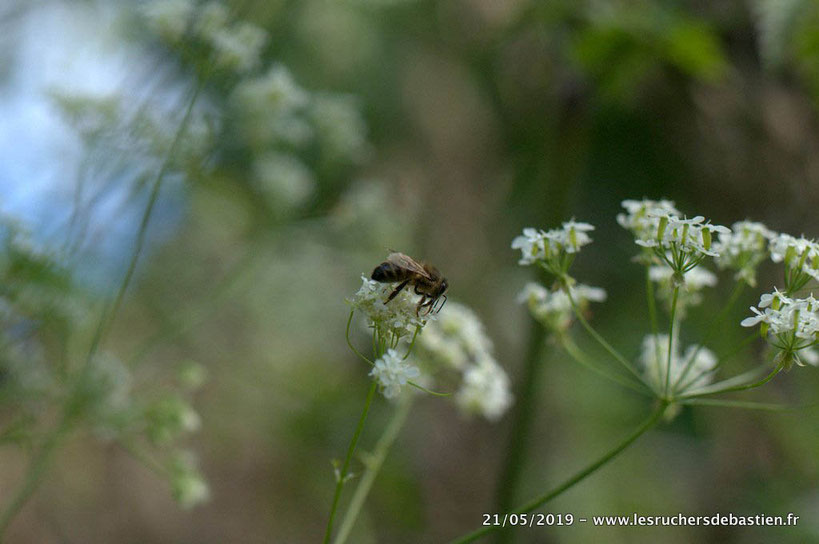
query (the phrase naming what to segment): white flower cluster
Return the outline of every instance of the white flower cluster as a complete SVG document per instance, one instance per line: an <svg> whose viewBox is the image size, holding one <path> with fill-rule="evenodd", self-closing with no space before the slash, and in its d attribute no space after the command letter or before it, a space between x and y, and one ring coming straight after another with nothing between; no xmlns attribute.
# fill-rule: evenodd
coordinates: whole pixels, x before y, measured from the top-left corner
<svg viewBox="0 0 819 544"><path fill-rule="evenodd" d="M417 297L411 294L411 289L404 289L387 304L385 302L395 287L390 284L377 282L362 275L362 286L354 296L347 301L354 309L363 313L367 318L368 326L392 340L396 340L415 333L417 327L424 325L434 314L421 318L416 315Z"/></svg>
<svg viewBox="0 0 819 544"><path fill-rule="evenodd" d="M768 255L768 243L775 238L776 234L761 223L748 221L741 221L733 224L729 233L720 233L718 241L714 245L714 249L719 255L714 259L719 269L728 269L736 271L736 278L752 286L756 286L756 270L758 266Z"/></svg>
<svg viewBox="0 0 819 544"><path fill-rule="evenodd" d="M317 136L321 141L328 154L329 158L336 160L341 159L356 162L364 159L369 149L367 138L367 129L357 97L350 95L327 93L316 93L312 100L311 115Z"/></svg>
<svg viewBox="0 0 819 544"><path fill-rule="evenodd" d="M787 234L778 234L771 239L769 246L772 261L776 263L784 262L786 269L786 286L790 293L799 289L812 279L819 281L819 244L812 240L807 239L803 236L798 239Z"/></svg>
<svg viewBox="0 0 819 544"><path fill-rule="evenodd" d="M717 276L703 267L696 267L683 274L683 288L679 291L677 312L680 317L684 316L686 308L700 304L702 300L702 288L707 287L714 287L717 283ZM669 266L662 264L649 267L649 279L658 284L658 296L670 303L672 299L674 284L673 278L674 272Z"/></svg>
<svg viewBox="0 0 819 544"><path fill-rule="evenodd" d="M704 386L710 383L713 376L708 372L716 366L717 359L713 352L706 348L692 345L687 348L684 355L680 356L679 345L675 338L674 347L671 355L669 384L674 387L674 392L678 394L685 393ZM663 391L665 387L668 365L669 336L664 334L658 335L649 335L644 338L640 357L643 373L649 384L653 386L656 391Z"/></svg>
<svg viewBox="0 0 819 544"><path fill-rule="evenodd" d="M569 298L563 289L550 290L538 283L531 282L525 285L518 297L518 303L526 303L532 316L548 329L557 332L566 330L570 325L573 319L573 309ZM603 288L592 287L582 284L571 285L572 298L582 312L587 307L589 302L604 302L608 296Z"/></svg>
<svg viewBox="0 0 819 544"><path fill-rule="evenodd" d="M660 222L660 217L669 215L674 216L682 215L675 207L674 202L667 200L656 201L647 199L639 200L624 200L621 204L627 213L619 213L616 218L618 224L630 231L638 239L647 239L656 235Z"/></svg>
<svg viewBox="0 0 819 544"><path fill-rule="evenodd" d="M376 360L370 374L379 385L382 393L386 398L391 399L396 397L400 394L402 387L406 385L409 381L419 377L420 373L419 369L415 366L403 359L395 349L388 349L386 353L380 358Z"/></svg>
<svg viewBox="0 0 819 544"><path fill-rule="evenodd" d="M796 351L812 347L816 341L819 330L819 302L811 295L806 298L798 299L789 297L776 290L772 293L763 294L757 307L750 308L755 315L745 319L740 324L745 327L752 327L758 324L762 324L762 332L775 338L768 338L772 344L790 355L795 355ZM802 365L801 359L797 356L793 359L797 364ZM812 358L809 354L806 359L811 362Z"/></svg>
<svg viewBox="0 0 819 544"><path fill-rule="evenodd" d="M513 401L508 376L492 355L492 343L486 334L482 323L471 309L455 302L450 302L435 322L430 323L419 336L416 356L418 360L431 369L453 369L462 372L462 381L455 398L457 404L465 413L478 414L490 420L495 420L505 413Z"/></svg>
<svg viewBox="0 0 819 544"><path fill-rule="evenodd" d="M588 244L592 241L587 233L594 230L593 226L587 223L576 222L573 220L562 224L562 228L545 231L532 228L524 228L523 234L514 238L511 245L512 249L520 249L522 254L518 264L522 265L541 264L551 272L557 275L565 273L570 263L569 257L578 252L580 248Z"/></svg>
<svg viewBox="0 0 819 544"><path fill-rule="evenodd" d="M493 359L483 358L476 364L469 366L464 374L462 385L456 395L456 401L458 405L464 412L479 414L491 421L496 421L506 412L512 402L513 398L510 392L510 384L508 376L504 371Z"/></svg>
<svg viewBox="0 0 819 544"><path fill-rule="evenodd" d="M271 151L257 157L254 161L253 167L255 184L274 210L281 212L304 204L314 192L315 182L312 171L294 155Z"/></svg>
<svg viewBox="0 0 819 544"><path fill-rule="evenodd" d="M245 72L257 67L260 61L261 52L268 39L267 34L261 27L245 22L232 23L227 7L217 0L212 0L200 6L195 0L150 0L142 5L142 12L150 26L165 40L175 46L182 41L190 30L192 37L208 45L213 53L214 64L221 68Z"/></svg>
<svg viewBox="0 0 819 544"><path fill-rule="evenodd" d="M682 218L670 201L654 201L648 200L640 201L626 200L622 204L629 214L619 214L618 222L634 234L636 244L652 250L657 257L664 261L678 274L683 274L696 266L707 256L715 257L719 255L712 246L713 233L726 234L732 232L727 227L709 224L702 215L690 219Z"/></svg>

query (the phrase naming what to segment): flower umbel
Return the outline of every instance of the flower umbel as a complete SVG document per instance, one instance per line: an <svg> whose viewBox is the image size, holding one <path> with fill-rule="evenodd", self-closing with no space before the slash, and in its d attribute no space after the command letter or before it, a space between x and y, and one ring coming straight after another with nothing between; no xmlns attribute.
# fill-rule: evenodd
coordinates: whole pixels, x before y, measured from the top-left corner
<svg viewBox="0 0 819 544"><path fill-rule="evenodd" d="M522 235L515 238L510 246L514 249L521 249L522 255L519 264L523 265L538 264L556 276L564 276L572 262L575 254L584 246L592 241L587 233L595 229L591 224L572 221L563 223L562 228L545 231L532 228L525 228Z"/></svg>
<svg viewBox="0 0 819 544"><path fill-rule="evenodd" d="M719 255L714 259L719 269L729 269L736 271L736 279L743 281L751 286L756 286L756 270L759 265L768 255L768 243L777 235L760 222L742 221L733 224L729 233L720 233L717 241L714 245L714 249Z"/></svg>
<svg viewBox="0 0 819 544"><path fill-rule="evenodd" d="M370 374L379 385L381 391L386 398L391 399L396 397L400 394L402 387L406 385L411 380L420 376L420 372L417 367L407 362L393 349L388 349L386 353L380 358L376 360Z"/></svg>
<svg viewBox="0 0 819 544"><path fill-rule="evenodd" d="M804 367L803 362L797 352L815 346L819 329L819 301L812 296L800 299L791 298L776 290L772 293L762 294L758 307L750 307L755 316L744 319L740 324L745 327L751 327L761 323L761 335L766 336L769 343L780 350L780 359L785 369L790 368L792 362ZM806 357L810 363L811 356Z"/></svg>
<svg viewBox="0 0 819 544"><path fill-rule="evenodd" d="M675 340L671 358L669 383L676 384L674 392L678 394L686 393L709 384L713 376L708 372L716 366L717 358L711 351L703 347L692 345L686 349L685 354L681 356ZM661 334L656 336L650 334L644 338L640 358L643 372L648 382L658 391L663 391L667 378L667 355L669 347L669 335ZM656 359L659 353L660 359Z"/></svg>

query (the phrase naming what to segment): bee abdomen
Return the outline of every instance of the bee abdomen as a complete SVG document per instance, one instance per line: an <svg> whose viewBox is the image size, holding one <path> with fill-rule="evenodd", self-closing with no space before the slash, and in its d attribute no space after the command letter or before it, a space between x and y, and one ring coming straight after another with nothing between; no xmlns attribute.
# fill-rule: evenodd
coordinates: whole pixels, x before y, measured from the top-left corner
<svg viewBox="0 0 819 544"><path fill-rule="evenodd" d="M403 281L406 277L406 271L389 262L383 262L372 271L371 279L380 282L385 283Z"/></svg>

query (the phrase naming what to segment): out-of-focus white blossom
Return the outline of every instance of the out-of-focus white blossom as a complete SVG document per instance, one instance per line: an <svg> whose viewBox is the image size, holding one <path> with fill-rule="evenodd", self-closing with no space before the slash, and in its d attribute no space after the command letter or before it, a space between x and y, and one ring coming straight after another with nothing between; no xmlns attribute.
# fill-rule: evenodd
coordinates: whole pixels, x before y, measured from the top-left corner
<svg viewBox="0 0 819 544"><path fill-rule="evenodd" d="M456 403L466 413L480 415L491 421L496 421L506 412L511 405L513 400L508 376L495 360L485 356L475 364L469 366L464 373L463 381L456 395Z"/></svg>
<svg viewBox="0 0 819 544"><path fill-rule="evenodd" d="M428 326L417 339L418 357L438 366L443 366L461 370L468 364L491 353L492 343L486 334L482 323L471 309L456 302L452 302L447 305L445 310L438 314L436 321Z"/></svg>
<svg viewBox="0 0 819 544"><path fill-rule="evenodd" d="M713 352L706 348L692 345L687 348L684 355L680 356L679 343L675 340L671 356L669 383L677 394L682 394L707 385L712 381L712 375L708 372L716 366L717 359ZM664 334L658 335L649 335L644 338L640 358L643 373L648 383L654 387L655 391L663 391L665 387L668 365L669 336Z"/></svg>
<svg viewBox="0 0 819 544"><path fill-rule="evenodd" d="M531 282L525 285L518 297L518 302L526 304L533 317L550 330L559 332L568 328L573 320L574 312L569 298L563 289L550 290L538 283ZM606 292L601 288L593 287L581 284L570 286L572 297L582 313L587 307L589 302L602 302L606 300Z"/></svg>
<svg viewBox="0 0 819 544"><path fill-rule="evenodd" d="M266 198L273 209L280 211L287 210L304 204L314 192L315 184L311 171L298 159L291 155L271 152L254 159L254 179L259 190Z"/></svg>
<svg viewBox="0 0 819 544"><path fill-rule="evenodd" d="M141 6L141 11L151 28L162 38L172 44L179 42L185 34L190 24L197 4L191 0L150 0Z"/></svg>
<svg viewBox="0 0 819 544"><path fill-rule="evenodd" d="M703 267L696 267L683 274L683 283L678 295L677 315L681 317L685 315L686 308L700 304L702 300L702 288L707 287L714 287L717 283L717 276ZM658 296L670 303L672 299L675 284L673 280L674 272L666 264L650 266L649 271L649 279L658 284Z"/></svg>
<svg viewBox="0 0 819 544"><path fill-rule="evenodd" d="M719 255L714 259L719 269L729 269L736 271L736 278L743 281L752 286L756 286L756 270L758 266L768 255L768 243L777 235L761 223L748 221L741 221L733 224L729 233L720 233L718 241L714 245L714 249Z"/></svg>
<svg viewBox="0 0 819 544"><path fill-rule="evenodd" d="M267 41L267 33L262 29L250 23L242 22L234 24L230 27L214 32L210 39L214 54L214 61L217 66L241 72L246 72L258 66L261 61L261 52Z"/></svg>
<svg viewBox="0 0 819 544"><path fill-rule="evenodd" d="M210 496L210 489L198 469L195 457L189 452L184 451L177 454L171 462L170 471L170 480L173 496L182 508L191 509L209 500Z"/></svg>
<svg viewBox="0 0 819 544"><path fill-rule="evenodd" d="M360 110L360 104L355 96L329 93L316 93L313 98L310 109L310 115L312 119L316 135L330 159L335 160L342 160L355 163L364 158L368 149L367 134L367 127Z"/></svg>
<svg viewBox="0 0 819 544"><path fill-rule="evenodd" d="M391 399L396 397L400 394L401 390L409 381L419 377L421 373L417 367L403 359L395 349L388 349L386 353L380 358L376 360L370 374L379 385L381 391L385 398Z"/></svg>
<svg viewBox="0 0 819 544"><path fill-rule="evenodd" d="M478 414L490 420L496 420L506 411L512 401L508 376L492 355L492 342L486 333L482 322L470 308L456 302L450 302L441 312L436 320L428 324L418 338L415 358L431 375L444 371L458 371L461 375L461 383L455 398L457 406L468 414Z"/></svg>

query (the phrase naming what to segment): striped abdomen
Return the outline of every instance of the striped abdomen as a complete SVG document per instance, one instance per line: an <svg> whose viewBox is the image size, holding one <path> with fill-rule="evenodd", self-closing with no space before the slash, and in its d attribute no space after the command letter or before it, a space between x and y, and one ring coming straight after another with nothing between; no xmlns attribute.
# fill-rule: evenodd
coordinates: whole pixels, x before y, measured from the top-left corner
<svg viewBox="0 0 819 544"><path fill-rule="evenodd" d="M374 269L371 276L371 279L383 283L389 283L405 281L415 276L413 272L390 262L383 262Z"/></svg>

